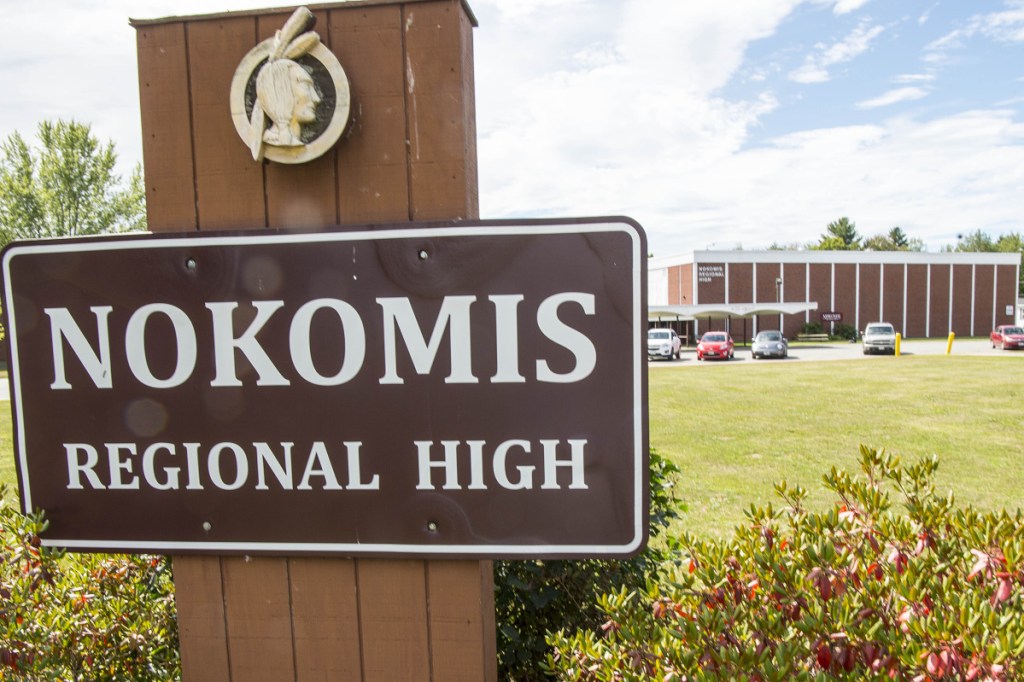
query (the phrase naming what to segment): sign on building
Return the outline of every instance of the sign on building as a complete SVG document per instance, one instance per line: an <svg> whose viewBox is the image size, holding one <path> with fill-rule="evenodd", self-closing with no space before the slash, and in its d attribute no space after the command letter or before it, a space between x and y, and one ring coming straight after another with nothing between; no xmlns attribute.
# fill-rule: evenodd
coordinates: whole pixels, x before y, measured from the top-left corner
<svg viewBox="0 0 1024 682"><path fill-rule="evenodd" d="M645 238L638 225L625 219L409 225L311 233L270 231L187 236L142 236L14 243L2 255L17 466L24 509L44 509L51 524L42 542L80 550L405 556L625 556L642 549L647 533L647 416L643 334L645 319Z"/></svg>

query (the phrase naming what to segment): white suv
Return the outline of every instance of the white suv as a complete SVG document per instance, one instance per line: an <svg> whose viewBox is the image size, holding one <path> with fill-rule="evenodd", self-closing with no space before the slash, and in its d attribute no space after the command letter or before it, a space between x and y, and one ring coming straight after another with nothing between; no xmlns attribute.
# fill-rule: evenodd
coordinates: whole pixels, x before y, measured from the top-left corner
<svg viewBox="0 0 1024 682"><path fill-rule="evenodd" d="M681 339L673 329L657 328L648 330L647 338L648 356L650 360L657 357L663 357L671 359L680 357L681 347Z"/></svg>
<svg viewBox="0 0 1024 682"><path fill-rule="evenodd" d="M875 353L882 353L895 354L896 333L892 324L885 322L871 322L866 327L862 336L864 354Z"/></svg>

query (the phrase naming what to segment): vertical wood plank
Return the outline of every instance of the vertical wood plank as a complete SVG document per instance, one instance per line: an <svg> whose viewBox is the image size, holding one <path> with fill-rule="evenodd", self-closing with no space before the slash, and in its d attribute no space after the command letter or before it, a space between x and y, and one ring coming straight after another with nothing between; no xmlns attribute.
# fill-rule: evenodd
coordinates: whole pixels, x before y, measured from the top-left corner
<svg viewBox="0 0 1024 682"><path fill-rule="evenodd" d="M362 666L359 642L358 597L354 560L327 558L294 558L290 560L291 593L297 682L360 679Z"/></svg>
<svg viewBox="0 0 1024 682"><path fill-rule="evenodd" d="M196 229L195 200L188 82L185 53L186 48L184 24L178 22L139 28L137 38L141 123L143 131L143 150L148 228L153 231L183 231Z"/></svg>
<svg viewBox="0 0 1024 682"><path fill-rule="evenodd" d="M225 557L222 561L224 584L224 604L232 680L250 682L276 682L295 679L293 644L287 559L273 558Z"/></svg>
<svg viewBox="0 0 1024 682"><path fill-rule="evenodd" d="M362 559L357 561L362 640L363 682L391 682L399 680L430 680L426 597L426 584L424 562L412 560L394 560Z"/></svg>
<svg viewBox="0 0 1024 682"><path fill-rule="evenodd" d="M284 228L314 228L332 225L338 223L335 173L336 147L317 159L301 164L264 163L268 226ZM257 23L257 42L273 36L290 16L290 11L259 16ZM327 32L327 11L314 11L317 22L315 29L320 35L322 42L329 46Z"/></svg>
<svg viewBox="0 0 1024 682"><path fill-rule="evenodd" d="M408 160L402 48L402 18L400 5L333 10L329 14L329 34L332 48L348 74L352 91L353 117L349 131L338 145L337 166L340 223L402 221L410 219L408 188Z"/></svg>
<svg viewBox="0 0 1024 682"><path fill-rule="evenodd" d="M493 569L491 561L427 561L430 644L431 651L432 679L450 682L496 682L497 676L494 628Z"/></svg>
<svg viewBox="0 0 1024 682"><path fill-rule="evenodd" d="M242 58L256 43L256 18L243 16L191 22L186 28L188 48L197 185L197 211L200 230L262 227L266 225L263 166L254 162L246 145L239 138L231 119L229 101L230 85L234 72Z"/></svg>
<svg viewBox="0 0 1024 682"><path fill-rule="evenodd" d="M472 43L467 41L469 21L460 3L448 1L405 4L406 93L409 123L411 216L414 220L476 218L478 214L474 110L473 105L472 69L465 66L471 59Z"/></svg>
<svg viewBox="0 0 1024 682"><path fill-rule="evenodd" d="M183 679L188 681L217 680L229 680L229 664L223 602L222 581L220 559L216 557L176 556L172 560Z"/></svg>

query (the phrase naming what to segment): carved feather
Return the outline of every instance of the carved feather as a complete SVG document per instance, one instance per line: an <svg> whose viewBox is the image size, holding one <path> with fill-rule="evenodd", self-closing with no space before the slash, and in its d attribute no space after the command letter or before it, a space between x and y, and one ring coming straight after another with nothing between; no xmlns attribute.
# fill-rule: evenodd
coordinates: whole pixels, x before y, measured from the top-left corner
<svg viewBox="0 0 1024 682"><path fill-rule="evenodd" d="M315 17L307 7L298 7L280 30L276 32L274 45L269 60L273 61L282 57L290 43L301 33L315 24Z"/></svg>
<svg viewBox="0 0 1024 682"><path fill-rule="evenodd" d="M283 58L288 59L295 59L309 53L320 43L320 37L316 32L310 31L301 35L289 44L283 54Z"/></svg>
<svg viewBox="0 0 1024 682"><path fill-rule="evenodd" d="M262 162L264 155L264 148L263 137L265 126L265 113L261 105L255 101L250 119L249 144L253 159L258 162Z"/></svg>

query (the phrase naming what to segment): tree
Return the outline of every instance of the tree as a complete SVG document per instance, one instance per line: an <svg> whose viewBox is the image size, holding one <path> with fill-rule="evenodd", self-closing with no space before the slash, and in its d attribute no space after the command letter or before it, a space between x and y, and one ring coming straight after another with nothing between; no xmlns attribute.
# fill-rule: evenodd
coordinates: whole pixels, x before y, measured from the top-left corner
<svg viewBox="0 0 1024 682"><path fill-rule="evenodd" d="M817 250L862 250L861 238L857 233L855 223L850 221L847 217L842 217L837 220L829 223L826 227L826 233L822 234L819 243L810 247Z"/></svg>
<svg viewBox="0 0 1024 682"><path fill-rule="evenodd" d="M980 230L956 236L958 240L954 250L958 252L993 252L997 250L994 242L990 236Z"/></svg>
<svg viewBox="0 0 1024 682"><path fill-rule="evenodd" d="M126 186L114 171L117 158L112 141L103 145L91 132L91 126L71 121L41 122L38 129L38 146L33 148L16 132L0 144L0 246L18 238L49 238L146 229L145 200L140 166L136 165Z"/></svg>
<svg viewBox="0 0 1024 682"><path fill-rule="evenodd" d="M986 233L979 230L974 231L963 235L958 235L958 241L955 247L947 247L946 250L960 252L990 252L1019 253L1021 257L1020 280L1018 285L1019 295L1024 296L1024 237L1019 231L1000 235L998 239L994 240Z"/></svg>
<svg viewBox="0 0 1024 682"><path fill-rule="evenodd" d="M899 226L895 226L889 231L888 236L889 240L893 243L897 250L905 250L909 245L909 240L907 236Z"/></svg>
<svg viewBox="0 0 1024 682"><path fill-rule="evenodd" d="M923 240L916 238L910 238L906 234L900 227L897 226L890 229L889 233L876 235L864 241L864 249L876 251L925 251L925 246Z"/></svg>

